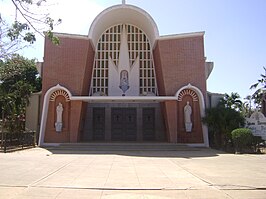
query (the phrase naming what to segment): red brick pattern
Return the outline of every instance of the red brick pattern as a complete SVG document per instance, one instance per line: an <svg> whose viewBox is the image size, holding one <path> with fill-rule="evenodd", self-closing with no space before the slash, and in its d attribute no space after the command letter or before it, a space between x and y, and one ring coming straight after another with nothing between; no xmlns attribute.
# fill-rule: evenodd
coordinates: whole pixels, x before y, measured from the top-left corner
<svg viewBox="0 0 266 199"><path fill-rule="evenodd" d="M154 50L154 60L155 64L158 89L160 95L174 96L178 90L189 83L190 83L200 89L206 101L206 89L205 66L204 45L203 36L194 36L196 37L178 38L166 40L159 40ZM177 137L177 142L182 143L203 143L202 126L200 111L199 102L192 102L191 96L185 96L182 102L178 102L178 106L171 102L165 102L163 114L165 121L167 134L170 142ZM186 133L183 120L183 108L188 100L193 106L193 116L194 125L191 133ZM174 123L178 125L174 128ZM172 111L175 110L176 114Z"/></svg>
<svg viewBox="0 0 266 199"><path fill-rule="evenodd" d="M154 58L156 70L156 74L159 92L160 95L166 95L171 96L175 95L178 90L189 83L197 87L201 90L203 94L206 94L205 62L204 51L203 36L194 36L196 37L182 38L173 39L165 40L159 40L156 47L154 51Z"/></svg>
<svg viewBox="0 0 266 199"><path fill-rule="evenodd" d="M60 41L60 46L53 45L47 38L45 41L45 46L43 70L43 85L42 92L44 97L45 92L52 87L58 84L67 88L74 95L80 96L89 94L89 89L93 65L94 53L91 43L86 37L59 37ZM67 128L63 127L63 131L60 133L56 133L54 125L55 119L55 111L58 100L63 101L60 96L56 98L56 102L50 102L47 120L45 138L45 142L77 142L79 139L82 121L84 116L82 107L83 103L73 101L62 105L64 106L63 119L63 123L68 125Z"/></svg>
<svg viewBox="0 0 266 199"><path fill-rule="evenodd" d="M205 59L204 52L203 35L185 38L175 38L158 40L154 51L154 59L158 89L160 95L174 96L178 90L189 83L200 89L206 99ZM86 37L79 37L75 36L71 37L59 36L61 44L58 46L53 45L49 40L45 39L45 49L43 71L43 95L50 88L59 84L69 89L72 94L77 96L88 95L91 81L94 57L94 51L90 42ZM189 95L184 97L181 102L173 101L169 101L162 103L162 110L165 122L166 130L166 134L169 142L190 143L202 143L203 141L199 102L195 102ZM54 102L50 102L46 129L45 142L78 142L80 139L80 133L82 130L86 107L86 103L79 101L63 102L64 110L63 120L68 121L68 125L63 127L62 133L56 133L54 128L55 116L55 111L56 105L64 100L59 95ZM185 132L183 117L183 108L188 100L192 104L193 110L192 119L193 117L193 129L191 133Z"/></svg>

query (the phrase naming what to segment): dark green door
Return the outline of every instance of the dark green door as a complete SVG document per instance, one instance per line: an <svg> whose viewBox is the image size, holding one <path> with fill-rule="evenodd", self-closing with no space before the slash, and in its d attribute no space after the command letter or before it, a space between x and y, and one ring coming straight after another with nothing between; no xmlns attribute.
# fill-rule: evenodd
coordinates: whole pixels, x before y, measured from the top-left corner
<svg viewBox="0 0 266 199"><path fill-rule="evenodd" d="M153 108L143 108L143 116L142 114L143 127L142 132L143 130L143 140L146 141L154 141L155 139L155 109Z"/></svg>
<svg viewBox="0 0 266 199"><path fill-rule="evenodd" d="M104 141L105 139L105 108L93 108L93 140L98 141Z"/></svg>
<svg viewBox="0 0 266 199"><path fill-rule="evenodd" d="M137 114L136 108L112 108L111 115L112 115L111 124L111 135L112 141L136 141L137 135L137 124L136 120Z"/></svg>

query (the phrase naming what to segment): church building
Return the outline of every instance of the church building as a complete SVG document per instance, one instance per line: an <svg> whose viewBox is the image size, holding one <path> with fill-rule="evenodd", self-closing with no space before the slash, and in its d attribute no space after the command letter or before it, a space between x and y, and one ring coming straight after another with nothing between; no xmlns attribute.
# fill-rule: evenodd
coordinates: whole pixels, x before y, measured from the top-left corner
<svg viewBox="0 0 266 199"><path fill-rule="evenodd" d="M42 106L39 145L67 143L100 142L158 142L181 143L202 146L208 146L208 129L202 122L208 98L206 87L206 81L212 70L213 62L206 62L204 51L204 32L198 32L161 36L154 20L146 11L141 8L123 3L110 7L101 12L94 20L90 27L88 35L76 35L61 33L54 33L60 40L60 45L53 45L49 39L45 38L44 59L42 70L43 85L42 92Z"/></svg>

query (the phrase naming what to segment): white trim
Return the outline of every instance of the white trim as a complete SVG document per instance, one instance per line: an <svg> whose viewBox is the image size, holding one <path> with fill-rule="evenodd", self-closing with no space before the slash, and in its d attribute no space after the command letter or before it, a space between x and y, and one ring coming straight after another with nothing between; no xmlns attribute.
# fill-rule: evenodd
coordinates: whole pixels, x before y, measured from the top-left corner
<svg viewBox="0 0 266 199"><path fill-rule="evenodd" d="M158 40L162 40L177 39L184 38L195 37L204 36L205 32L203 31L201 32L185 33L180 34L168 35L164 35L159 37Z"/></svg>
<svg viewBox="0 0 266 199"><path fill-rule="evenodd" d="M92 42L94 49L96 49L97 43L100 37L105 30L114 25L121 23L125 23L134 25L138 27L144 31L148 36L151 43L151 48L153 48L157 39L159 36L159 31L157 26L155 22L151 16L144 10L138 7L131 5L126 4L124 5L120 4L118 5L112 6L108 8L103 11L95 18L90 27L89 33L88 36L92 41Z"/></svg>
<svg viewBox="0 0 266 199"><path fill-rule="evenodd" d="M54 35L55 36L63 38L75 38L89 40L88 36L84 35L75 34L63 33L53 33Z"/></svg>
<svg viewBox="0 0 266 199"><path fill-rule="evenodd" d="M182 90L186 89L190 89L195 91L199 97L200 113L201 117L203 118L205 115L205 102L204 97L200 89L190 84L187 85L183 87L178 90L175 96L176 96L177 99ZM206 125L204 124L202 124L203 136L204 141L204 145L207 147L209 147L208 133L208 129Z"/></svg>
<svg viewBox="0 0 266 199"><path fill-rule="evenodd" d="M111 102L115 101L116 103L119 102L136 102L153 101L160 102L172 100L176 100L178 99L174 96L74 96L70 98L70 100L75 101L80 101L93 102L97 101L98 102Z"/></svg>

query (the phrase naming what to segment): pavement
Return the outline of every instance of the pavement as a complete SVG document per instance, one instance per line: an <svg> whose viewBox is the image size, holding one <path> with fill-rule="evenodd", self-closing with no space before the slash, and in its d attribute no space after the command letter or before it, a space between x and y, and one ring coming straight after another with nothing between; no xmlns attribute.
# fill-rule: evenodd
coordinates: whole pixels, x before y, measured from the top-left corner
<svg viewBox="0 0 266 199"><path fill-rule="evenodd" d="M41 148L32 148L27 150L10 153L0 153L0 199L69 199L77 198L102 199L111 199L115 198L128 199L167 199L171 198L190 199L223 199L227 198L234 199L266 199L266 155L237 155L224 153L220 151L204 148L196 148L184 150L154 151L150 150L144 151L93 151L49 150Z"/></svg>

